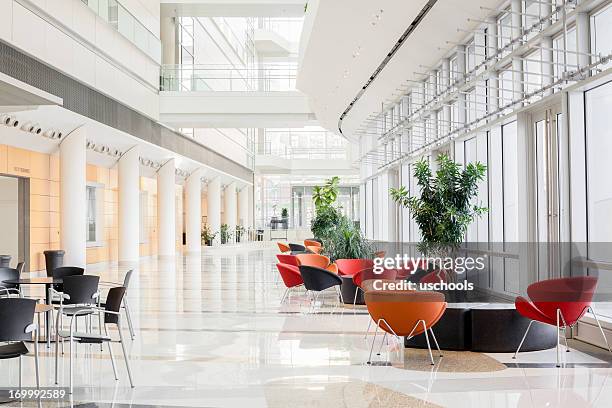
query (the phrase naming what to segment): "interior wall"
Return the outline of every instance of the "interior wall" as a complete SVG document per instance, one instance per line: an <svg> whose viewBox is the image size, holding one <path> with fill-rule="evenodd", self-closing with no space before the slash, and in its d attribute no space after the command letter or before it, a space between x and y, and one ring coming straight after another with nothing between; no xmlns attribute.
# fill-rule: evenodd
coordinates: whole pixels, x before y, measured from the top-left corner
<svg viewBox="0 0 612 408"><path fill-rule="evenodd" d="M0 255L11 255L11 266L13 266L18 262L19 256L19 222L18 213L19 205L18 198L19 190L17 178L0 176L0 224L2 227L2 234L0 234Z"/></svg>

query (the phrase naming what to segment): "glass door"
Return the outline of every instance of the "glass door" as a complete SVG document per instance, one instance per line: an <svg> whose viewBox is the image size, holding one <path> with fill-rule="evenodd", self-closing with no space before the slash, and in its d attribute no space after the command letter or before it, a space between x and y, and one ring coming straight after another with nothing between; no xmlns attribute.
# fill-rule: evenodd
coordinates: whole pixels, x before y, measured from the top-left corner
<svg viewBox="0 0 612 408"><path fill-rule="evenodd" d="M559 141L562 128L562 115L560 106L554 106L533 114L532 121L535 149L536 197L537 236L538 246L538 272L537 279L541 280L561 276L560 250L559 246L560 238L560 209L559 186Z"/></svg>

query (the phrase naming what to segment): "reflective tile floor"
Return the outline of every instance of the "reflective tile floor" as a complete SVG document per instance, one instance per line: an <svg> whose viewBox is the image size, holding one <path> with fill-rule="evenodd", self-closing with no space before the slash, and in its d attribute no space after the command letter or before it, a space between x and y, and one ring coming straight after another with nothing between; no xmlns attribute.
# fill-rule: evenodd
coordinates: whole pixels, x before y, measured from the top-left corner
<svg viewBox="0 0 612 408"><path fill-rule="evenodd" d="M77 345L75 355L75 390L71 402L11 403L4 406L144 407L149 406L206 407L579 407L612 407L612 365L576 349L563 355L568 367L555 368L555 350L520 354L518 366L509 354L490 354L450 353L434 366L428 364L426 355L414 349L406 352L393 340L386 344L372 366L366 365L372 337L363 338L369 320L364 308L341 307L332 291L319 298L319 303L312 307L302 291L296 290L282 306L279 301L285 289L275 268L275 249L252 244L216 249L206 248L200 257L181 256L171 261L148 258L142 260L132 281L128 297L136 330L136 339L127 341L136 388L130 388L119 344L113 344L119 371L119 381L114 381L109 354L95 345ZM53 386L53 347L40 346L42 386ZM0 387L17 386L18 360L0 360ZM98 265L87 269L89 274L100 274L103 281L121 281L127 268L114 265ZM24 358L24 386L34 385L33 357ZM60 358L60 385L68 386L68 350L62 362Z"/></svg>

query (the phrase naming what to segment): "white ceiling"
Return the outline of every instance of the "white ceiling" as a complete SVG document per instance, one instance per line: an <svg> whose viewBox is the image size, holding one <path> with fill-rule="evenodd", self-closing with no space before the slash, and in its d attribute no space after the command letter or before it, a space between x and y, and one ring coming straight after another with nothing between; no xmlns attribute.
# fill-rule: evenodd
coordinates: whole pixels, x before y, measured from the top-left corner
<svg viewBox="0 0 612 408"><path fill-rule="evenodd" d="M381 0L374 2L366 0L340 0L328 1L316 0L310 2L305 24L305 31L301 48L302 52L297 87L309 96L310 105L321 125L331 131L338 132L338 119L427 2L423 0L400 1L394 0ZM408 80L419 80L424 77L419 74L448 54L453 47L451 43L463 41L467 34L463 30L475 29L478 24L467 19L484 19L490 12L480 7L494 8L499 4L500 0L438 0L416 29L412 33L345 118L342 125L343 134L350 139L371 113L380 112L383 103L395 98L409 84Z"/></svg>

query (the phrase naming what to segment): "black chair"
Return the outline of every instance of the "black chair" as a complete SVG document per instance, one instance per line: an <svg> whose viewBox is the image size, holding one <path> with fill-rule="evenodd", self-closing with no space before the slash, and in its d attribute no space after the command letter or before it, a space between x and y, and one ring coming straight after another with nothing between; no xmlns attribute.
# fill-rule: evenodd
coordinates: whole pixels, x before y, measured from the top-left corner
<svg viewBox="0 0 612 408"><path fill-rule="evenodd" d="M306 290L309 291L317 292L316 296L312 301L316 301L320 292L333 287L335 288L341 302L343 302L341 291L339 289L342 283L342 279L335 274L324 269L318 268L317 267L301 265L299 268Z"/></svg>
<svg viewBox="0 0 612 408"><path fill-rule="evenodd" d="M19 269L15 269L6 267L0 267L0 297L6 296L7 297L12 294L16 295L21 296L19 284L13 284L5 283L4 280L10 280L19 279L20 274L18 270Z"/></svg>
<svg viewBox="0 0 612 408"><path fill-rule="evenodd" d="M30 352L23 341L32 341L32 334L34 334L35 367L36 383L38 389L40 385L38 357L38 328L34 321L34 317L36 304L36 300L32 299L12 298L0 299L0 341L9 343L5 345L0 345L0 359L6 359L19 358L19 387L21 390L22 384L22 356L26 355Z"/></svg>
<svg viewBox="0 0 612 408"><path fill-rule="evenodd" d="M67 266L65 267L58 267L53 270L52 277L58 279L63 279L70 276L79 276L84 275L84 268ZM62 285L60 284L53 285L53 289L59 292L62 292Z"/></svg>
<svg viewBox="0 0 612 408"><path fill-rule="evenodd" d="M25 262L19 262L16 267L16 268L19 272L19 273L20 278L25 269Z"/></svg>
<svg viewBox="0 0 612 408"><path fill-rule="evenodd" d="M134 270L130 270L124 275L124 280L122 284L110 282L100 282L101 285L109 285L112 287L123 287L126 289L126 293L123 297L122 307L124 308L129 329L131 338L133 341L135 337L135 333L131 317L130 310L127 299L127 292L133 271ZM105 307L105 302L98 304L102 307Z"/></svg>
<svg viewBox="0 0 612 408"><path fill-rule="evenodd" d="M299 244L289 243L289 246L292 254L305 253L307 252L307 250L305 246Z"/></svg>
<svg viewBox="0 0 612 408"><path fill-rule="evenodd" d="M121 345L131 387L134 388L134 385L130 368L129 361L124 342L122 331L120 310L126 290L126 288L122 287L110 288L105 304L105 308L94 307L86 308L82 308L74 313L70 318L70 330L57 330L56 335L55 362L55 383L58 384L58 380L59 340L69 339L70 343L70 355L69 384L70 394L72 394L73 388L73 345L74 341L86 344L107 344L115 377L118 381L118 376L111 344L114 340L109 336L107 326L109 324L116 324L119 337L118 341ZM104 334L82 333L76 330L76 317L92 312L104 314ZM57 324L59 328L59 315Z"/></svg>
<svg viewBox="0 0 612 408"><path fill-rule="evenodd" d="M56 305L58 326L56 326L56 331L60 330L63 326L63 316L70 316L77 315L78 311L84 309L88 313L78 313L79 317L89 317L89 327L91 330L91 316L94 312L90 308L98 305L99 299L99 293L98 288L99 280L99 276L89 275L66 276L63 280L63 291L59 292L49 287L50 296L60 299Z"/></svg>

